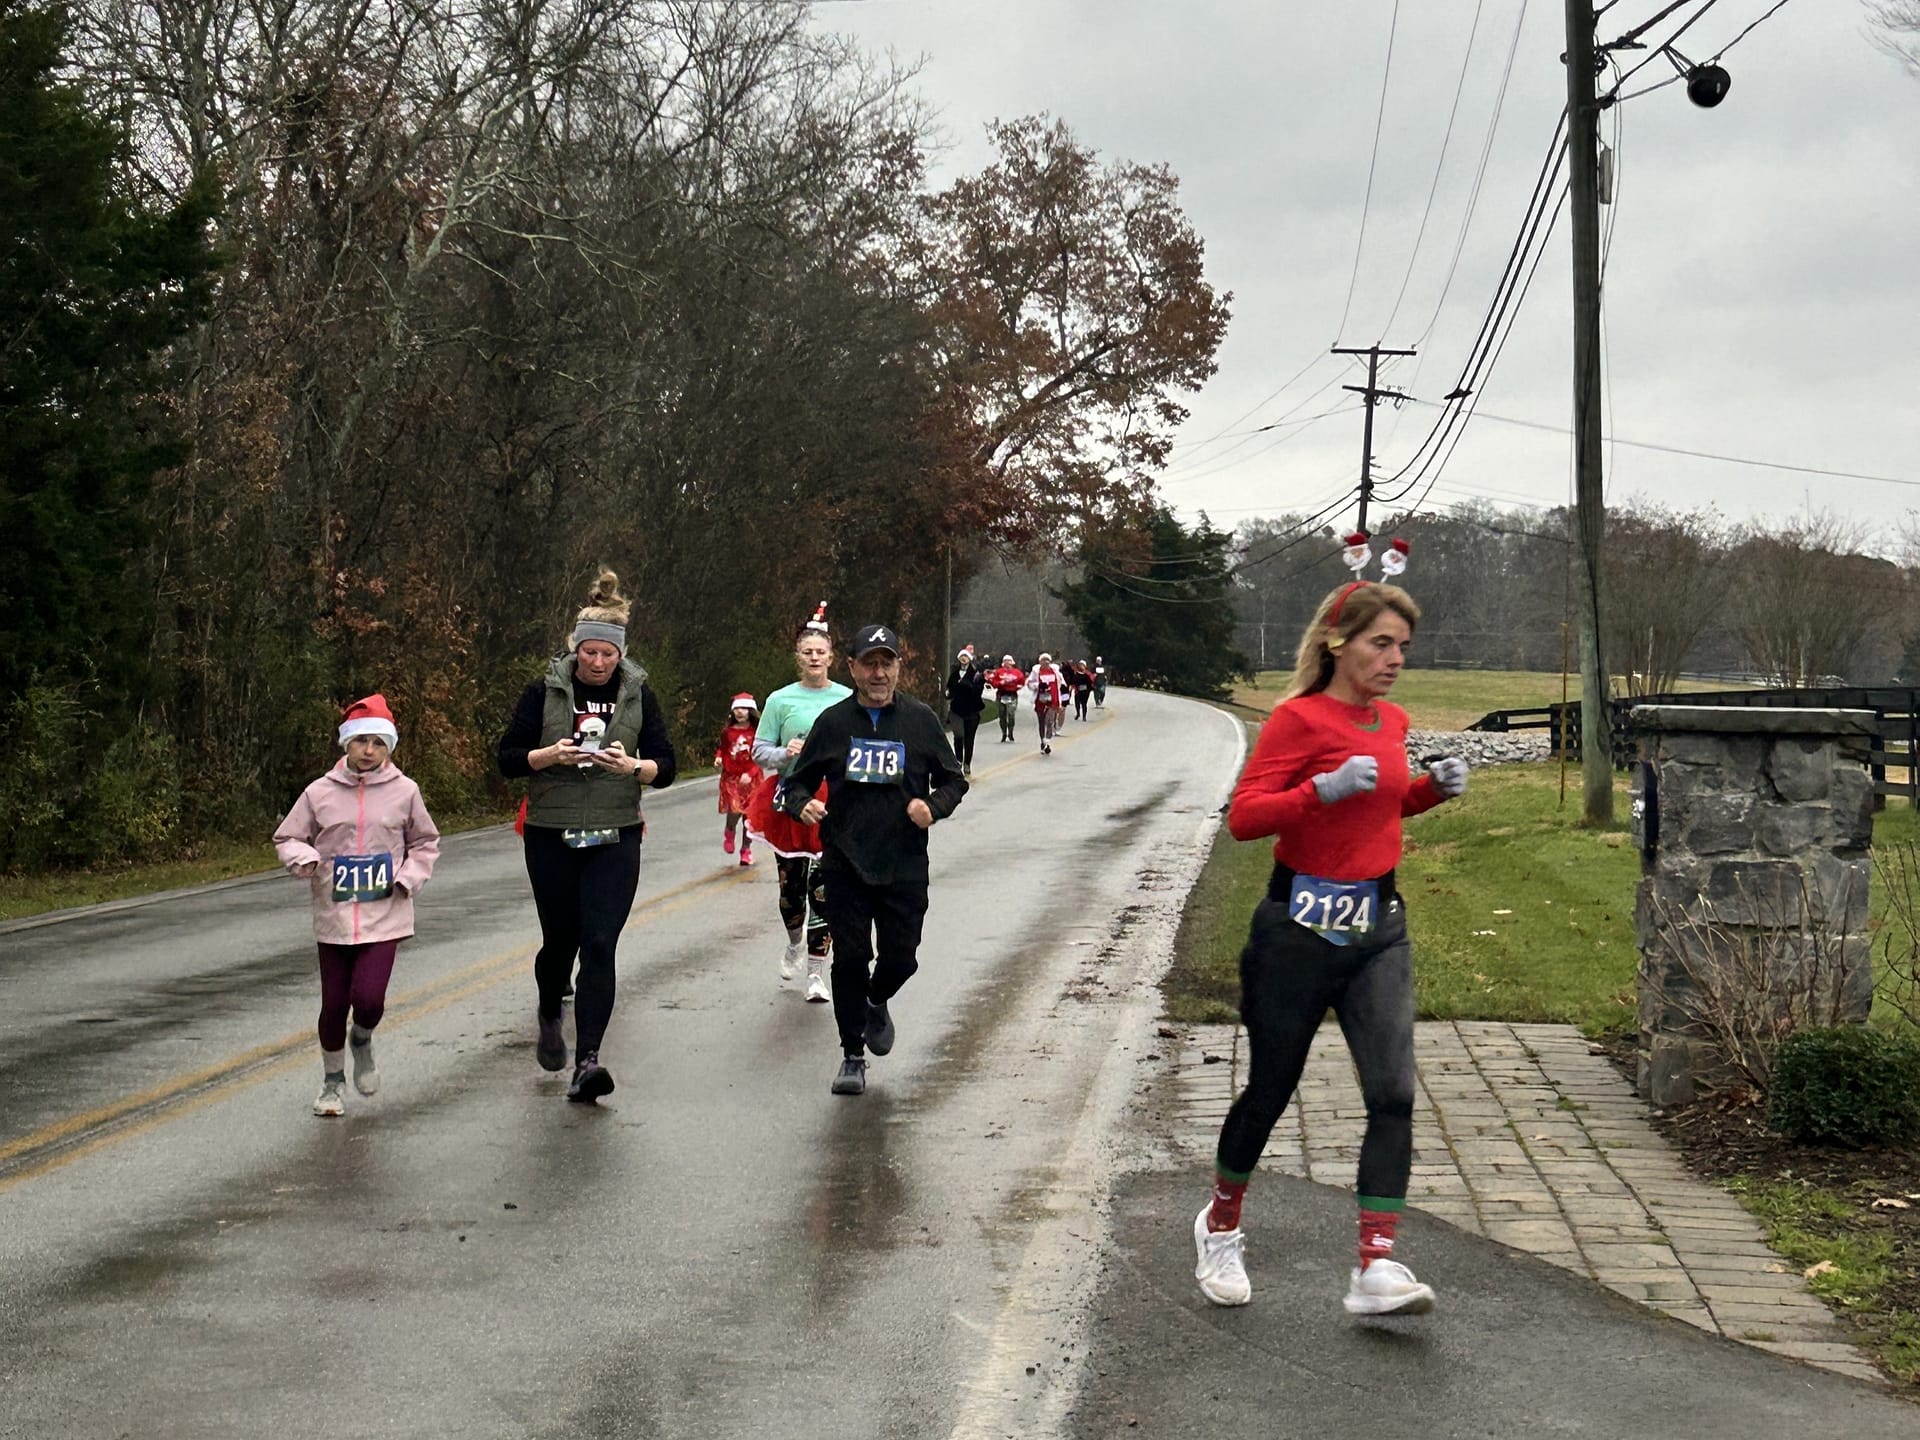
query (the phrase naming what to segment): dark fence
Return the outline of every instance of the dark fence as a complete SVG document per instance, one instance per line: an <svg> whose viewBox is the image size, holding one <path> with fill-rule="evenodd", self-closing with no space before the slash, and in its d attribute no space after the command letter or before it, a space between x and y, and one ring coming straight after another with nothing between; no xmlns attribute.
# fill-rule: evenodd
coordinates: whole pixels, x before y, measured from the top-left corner
<svg viewBox="0 0 1920 1440"><path fill-rule="evenodd" d="M1629 712L1638 705L1755 706L1782 708L1831 708L1869 710L1875 713L1878 729L1870 761L1876 795L1901 795L1920 806L1920 687L1825 687L1814 689L1748 689L1652 695L1610 700L1614 765L1623 769L1634 759L1635 741ZM1546 730L1551 737L1554 755L1577 761L1582 755L1581 705L1574 703L1493 712L1476 721L1470 729L1495 732Z"/></svg>

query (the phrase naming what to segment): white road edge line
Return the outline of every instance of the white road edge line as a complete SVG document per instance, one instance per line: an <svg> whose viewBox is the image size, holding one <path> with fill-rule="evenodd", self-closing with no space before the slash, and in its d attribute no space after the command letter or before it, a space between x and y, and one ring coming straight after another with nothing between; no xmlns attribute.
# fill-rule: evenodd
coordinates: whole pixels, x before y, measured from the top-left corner
<svg viewBox="0 0 1920 1440"><path fill-rule="evenodd" d="M1219 813L1246 760L1247 725L1227 712L1206 706L1234 728L1238 752L1223 795L1198 824L1171 903L1133 934L1133 980L1052 1187L990 1334L986 1358L973 1378L961 1383L956 1417L947 1440L1044 1440L1065 1434L1066 1415L1078 1397L1084 1374L1087 1321L1100 1277L1099 1260L1110 1242L1112 1185L1117 1175L1113 1148L1105 1142L1123 1120L1132 1097L1137 1056L1147 1052L1162 1005L1158 983L1172 957L1172 945L1186 898L1204 865L1222 818Z"/></svg>

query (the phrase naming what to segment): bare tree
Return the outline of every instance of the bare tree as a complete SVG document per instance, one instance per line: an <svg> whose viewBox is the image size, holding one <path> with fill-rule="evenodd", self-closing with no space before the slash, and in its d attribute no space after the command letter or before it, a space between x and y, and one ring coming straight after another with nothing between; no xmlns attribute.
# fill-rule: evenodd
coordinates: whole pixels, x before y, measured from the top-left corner
<svg viewBox="0 0 1920 1440"><path fill-rule="evenodd" d="M1885 617L1862 597L1876 593L1875 577L1863 572L1892 566L1853 553L1861 538L1860 528L1826 513L1774 532L1752 526L1741 533L1728 558L1736 586L1734 624L1753 666L1775 684L1796 688L1813 687L1843 673L1872 627L1882 623Z"/></svg>
<svg viewBox="0 0 1920 1440"><path fill-rule="evenodd" d="M1920 0L1868 0L1867 9L1876 32L1873 37L1875 44L1884 51L1898 59L1913 74L1920 77Z"/></svg>
<svg viewBox="0 0 1920 1440"><path fill-rule="evenodd" d="M1610 510L1604 555L1609 603L1605 652L1625 675L1628 695L1637 696L1671 692L1699 636L1720 614L1726 603L1728 570L1725 538L1719 517L1710 511L1675 512L1659 506Z"/></svg>

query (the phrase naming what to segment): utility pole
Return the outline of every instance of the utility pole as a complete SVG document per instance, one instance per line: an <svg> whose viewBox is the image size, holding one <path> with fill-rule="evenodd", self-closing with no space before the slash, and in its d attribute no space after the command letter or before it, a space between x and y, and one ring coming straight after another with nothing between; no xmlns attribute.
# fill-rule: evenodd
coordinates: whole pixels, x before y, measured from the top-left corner
<svg viewBox="0 0 1920 1440"><path fill-rule="evenodd" d="M1613 758L1607 670L1602 649L1602 586L1601 557L1604 527L1601 418L1598 133L1596 22L1591 0L1565 0L1569 177L1572 247L1575 486L1575 615L1581 664L1584 821L1604 825L1613 819Z"/></svg>
<svg viewBox="0 0 1920 1440"><path fill-rule="evenodd" d="M1363 455L1360 478L1360 494L1358 529L1366 531L1368 507L1373 484L1371 468L1374 410L1380 398L1409 399L1400 391L1380 389L1377 384L1378 367L1381 356L1414 356L1417 352L1413 350L1382 349L1378 344L1363 348L1333 348L1331 353L1342 355L1366 355L1368 359L1368 381L1365 387L1346 385L1341 388L1363 395L1366 407L1363 436Z"/></svg>

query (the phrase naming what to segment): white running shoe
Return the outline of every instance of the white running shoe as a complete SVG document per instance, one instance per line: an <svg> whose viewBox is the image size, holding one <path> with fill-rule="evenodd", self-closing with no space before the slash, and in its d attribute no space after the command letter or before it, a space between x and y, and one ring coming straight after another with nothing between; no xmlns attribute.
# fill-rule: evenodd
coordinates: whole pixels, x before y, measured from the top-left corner
<svg viewBox="0 0 1920 1440"><path fill-rule="evenodd" d="M1244 1231L1237 1227L1231 1231L1213 1232L1207 1226L1212 1205L1210 1200L1196 1218L1194 1226L1197 1260L1195 1275L1204 1296L1217 1305L1234 1306L1247 1304L1252 1296L1250 1282L1244 1267Z"/></svg>
<svg viewBox="0 0 1920 1440"><path fill-rule="evenodd" d="M1344 1300L1345 1311L1354 1315L1425 1314L1433 1309L1436 1294L1431 1287L1418 1281L1407 1267L1395 1261L1380 1259L1372 1262L1363 1270L1356 1267L1351 1273L1349 1290Z"/></svg>
<svg viewBox="0 0 1920 1440"><path fill-rule="evenodd" d="M363 1042L350 1038L349 1051L352 1064L352 1078L355 1089L363 1096L372 1096L379 1090L380 1077L375 1063L372 1035Z"/></svg>
<svg viewBox="0 0 1920 1440"><path fill-rule="evenodd" d="M780 977L784 982L793 979L797 973L803 954L803 944L796 941L787 943L780 962Z"/></svg>
<svg viewBox="0 0 1920 1440"><path fill-rule="evenodd" d="M808 960L808 974L805 999L810 1002L823 1003L831 1001L831 993L827 970L829 958L825 956L814 957L810 956Z"/></svg>
<svg viewBox="0 0 1920 1440"><path fill-rule="evenodd" d="M323 1080L323 1086L313 1105L313 1113L320 1117L338 1117L344 1114L345 1107L342 1081L330 1078Z"/></svg>

